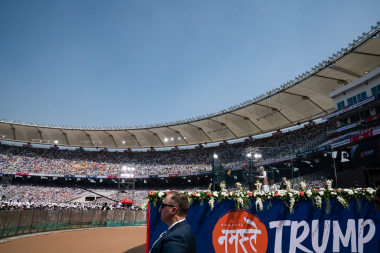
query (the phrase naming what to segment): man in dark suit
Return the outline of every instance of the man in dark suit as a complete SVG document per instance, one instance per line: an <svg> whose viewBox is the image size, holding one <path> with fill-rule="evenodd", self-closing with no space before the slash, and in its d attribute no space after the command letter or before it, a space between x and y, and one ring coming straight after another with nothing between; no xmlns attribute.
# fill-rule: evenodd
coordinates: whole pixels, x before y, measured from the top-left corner
<svg viewBox="0 0 380 253"><path fill-rule="evenodd" d="M189 203L186 195L175 192L170 192L163 201L160 208L161 216L161 220L167 224L169 228L164 232L160 236L154 243L149 253L196 253L196 240L190 226L187 222L185 218L189 207Z"/></svg>

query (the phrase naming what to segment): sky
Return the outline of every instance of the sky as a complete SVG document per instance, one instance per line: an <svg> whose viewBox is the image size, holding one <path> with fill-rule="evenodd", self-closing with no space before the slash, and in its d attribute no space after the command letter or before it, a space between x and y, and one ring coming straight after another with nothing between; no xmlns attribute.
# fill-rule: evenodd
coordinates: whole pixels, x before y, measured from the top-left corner
<svg viewBox="0 0 380 253"><path fill-rule="evenodd" d="M316 65L350 43L380 20L380 1L252 1L195 1L100 1L94 0L34 1L0 0L0 119L43 124L96 127L131 126L161 123L185 119L219 111L253 98L285 83Z"/></svg>

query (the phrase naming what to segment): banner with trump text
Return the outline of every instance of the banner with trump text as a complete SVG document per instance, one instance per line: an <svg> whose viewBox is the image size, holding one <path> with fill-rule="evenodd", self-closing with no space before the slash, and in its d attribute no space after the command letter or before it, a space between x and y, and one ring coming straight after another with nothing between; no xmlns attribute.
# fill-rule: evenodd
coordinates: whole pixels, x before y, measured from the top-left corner
<svg viewBox="0 0 380 253"><path fill-rule="evenodd" d="M334 198L329 204L325 203L321 208L316 208L311 200L297 201L294 207L294 212L290 213L287 202L279 200L265 201L262 211L256 209L255 200L251 201L250 208L237 210L233 201L223 201L219 203L215 200L215 205L212 210L207 202L194 201L188 211L186 220L191 226L196 239L198 253L208 253L212 252L223 253L273 252L277 253L286 252L294 253L303 252L379 252L380 226L380 211L376 211L374 202L363 199L354 199L349 202L349 208L345 208ZM149 211L150 215L148 227L148 244L150 249L155 241L168 227L161 219L159 208L161 201L151 203Z"/></svg>

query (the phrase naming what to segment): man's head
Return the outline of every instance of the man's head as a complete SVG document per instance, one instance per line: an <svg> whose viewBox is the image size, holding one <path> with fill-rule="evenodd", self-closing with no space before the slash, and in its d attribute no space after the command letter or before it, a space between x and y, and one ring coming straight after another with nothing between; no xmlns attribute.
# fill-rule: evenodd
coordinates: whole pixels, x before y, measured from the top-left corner
<svg viewBox="0 0 380 253"><path fill-rule="evenodd" d="M189 203L186 195L180 193L174 192L170 192L165 198L162 203L161 207L159 209L161 213L161 220L167 224L169 226L170 226L177 221L178 221L186 217L187 212L189 207Z"/></svg>
<svg viewBox="0 0 380 253"><path fill-rule="evenodd" d="M373 198L373 199L375 203L375 207L377 211L380 211L380 180L378 180L375 182L376 188L376 192Z"/></svg>
<svg viewBox="0 0 380 253"><path fill-rule="evenodd" d="M286 181L286 177L282 177L282 182L285 182Z"/></svg>
<svg viewBox="0 0 380 253"><path fill-rule="evenodd" d="M260 171L264 171L264 167L262 166L260 166L259 169Z"/></svg>

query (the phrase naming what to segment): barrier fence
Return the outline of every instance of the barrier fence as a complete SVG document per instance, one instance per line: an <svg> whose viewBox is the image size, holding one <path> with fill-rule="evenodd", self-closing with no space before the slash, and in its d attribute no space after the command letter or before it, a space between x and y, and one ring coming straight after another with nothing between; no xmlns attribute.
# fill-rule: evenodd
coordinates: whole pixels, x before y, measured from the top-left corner
<svg viewBox="0 0 380 253"><path fill-rule="evenodd" d="M146 225L146 211L118 210L52 210L21 210L3 211L0 211L0 238L3 238L11 236L41 232L58 230L84 228L99 227L135 226Z"/></svg>

